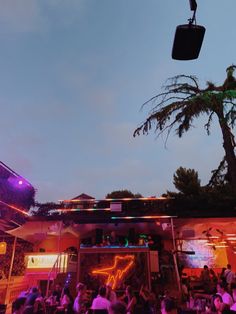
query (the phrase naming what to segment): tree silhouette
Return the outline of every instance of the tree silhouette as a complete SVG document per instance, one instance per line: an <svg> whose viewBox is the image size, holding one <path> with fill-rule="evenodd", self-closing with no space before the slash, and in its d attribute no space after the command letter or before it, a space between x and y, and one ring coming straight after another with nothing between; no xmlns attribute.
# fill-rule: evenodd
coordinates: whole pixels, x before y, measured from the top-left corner
<svg viewBox="0 0 236 314"><path fill-rule="evenodd" d="M227 168L227 174L225 177L232 187L236 190L236 162L235 147L236 145L233 132L232 131L235 125L236 113L236 78L233 76L236 65L231 65L226 70L227 76L223 84L219 86L214 85L211 81L206 83L206 88L202 89L199 87L197 77L189 75L179 75L169 79L164 87L164 91L148 100L143 104L154 103L154 106L146 119L134 132L134 136L142 134L148 134L150 130L154 129L159 135L167 131L167 138L174 127L176 132L179 137L180 137L191 128L194 120L204 114L208 116L205 126L208 136L210 133L210 127L214 115L216 116L222 133L223 141L223 146L225 154L218 168L214 170L212 179L209 183L214 184L214 178L217 178L222 169Z"/></svg>
<svg viewBox="0 0 236 314"><path fill-rule="evenodd" d="M139 193L137 193L135 194L130 191L126 189L124 190L117 190L107 194L106 197L106 198L110 199L109 198L119 199L126 198L142 198L143 196Z"/></svg>
<svg viewBox="0 0 236 314"><path fill-rule="evenodd" d="M176 171L173 177L173 182L177 190L179 190L182 194L190 196L198 195L200 192L201 187L200 185L200 181L198 177L198 172L197 172L193 169L188 169L181 167L179 167Z"/></svg>

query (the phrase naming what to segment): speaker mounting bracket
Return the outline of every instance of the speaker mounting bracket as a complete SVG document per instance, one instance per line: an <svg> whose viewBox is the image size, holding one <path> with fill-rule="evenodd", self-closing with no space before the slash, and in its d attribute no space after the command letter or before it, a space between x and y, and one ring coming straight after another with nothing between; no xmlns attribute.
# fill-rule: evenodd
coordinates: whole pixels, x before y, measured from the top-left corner
<svg viewBox="0 0 236 314"><path fill-rule="evenodd" d="M188 19L189 23L189 25L191 25L195 22L196 25L196 16L197 4L196 0L189 0L190 8L191 11L193 11L193 15L192 18Z"/></svg>

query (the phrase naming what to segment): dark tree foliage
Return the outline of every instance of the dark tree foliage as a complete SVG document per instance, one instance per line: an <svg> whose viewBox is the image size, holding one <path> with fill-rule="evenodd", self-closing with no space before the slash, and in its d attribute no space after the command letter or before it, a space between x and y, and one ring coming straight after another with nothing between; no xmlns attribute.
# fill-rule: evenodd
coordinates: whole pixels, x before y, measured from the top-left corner
<svg viewBox="0 0 236 314"><path fill-rule="evenodd" d="M181 167L179 167L176 171L173 177L173 182L177 190L181 193L187 196L199 195L201 186L200 185L200 181L198 177L198 172L193 169L188 169Z"/></svg>
<svg viewBox="0 0 236 314"><path fill-rule="evenodd" d="M114 191L110 193L107 194L106 197L107 198L121 199L122 198L142 198L143 196L139 193L137 193L135 194L130 191L126 189L124 190L120 190Z"/></svg>
<svg viewBox="0 0 236 314"><path fill-rule="evenodd" d="M201 186L198 176L198 172L193 169L188 169L181 167L176 170L176 171L173 177L173 182L178 192L166 191L168 192L162 196L165 196L173 198L170 214L180 217L231 217L236 215L236 200L234 187L228 183L218 181L216 185Z"/></svg>
<svg viewBox="0 0 236 314"><path fill-rule="evenodd" d="M193 126L193 121L203 115L207 116L205 127L208 135L210 134L210 127L212 122L213 116L216 116L220 127L223 139L223 146L225 154L218 168L214 170L212 179L210 180L210 184L213 184L219 180L219 176L223 168L227 170L223 180L228 181L231 186L236 190L236 168L235 141L233 131L236 119L236 80L233 74L236 67L233 65L226 68L227 76L223 84L218 87L211 82L207 82L205 88L200 88L196 76L186 75L179 75L169 79L164 87L164 91L148 100L144 105L151 103L154 105L147 118L134 132L134 136L142 134L148 134L150 130L154 129L159 135L167 131L167 137L174 128L179 138Z"/></svg>
<svg viewBox="0 0 236 314"><path fill-rule="evenodd" d="M13 277L14 276L22 276L24 275L25 265L25 258L24 253L34 252L33 251L33 245L30 243L26 241L19 239L17 239L15 254L12 272ZM6 254L2 255L0 255L0 271L1 269L7 278L9 274L9 272L12 254L13 247L13 243L14 239L9 237L5 238L3 237L4 241L7 242L7 247Z"/></svg>
<svg viewBox="0 0 236 314"><path fill-rule="evenodd" d="M31 214L34 216L54 216L58 215L58 212L56 210L61 208L62 206L62 205L57 203L51 202L47 202L45 203L36 203L34 208L31 210Z"/></svg>

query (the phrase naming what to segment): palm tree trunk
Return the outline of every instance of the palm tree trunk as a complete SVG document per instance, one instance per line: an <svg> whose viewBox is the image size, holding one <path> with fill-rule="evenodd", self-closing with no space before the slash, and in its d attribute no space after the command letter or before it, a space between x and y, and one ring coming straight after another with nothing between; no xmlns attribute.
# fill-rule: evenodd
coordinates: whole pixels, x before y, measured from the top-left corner
<svg viewBox="0 0 236 314"><path fill-rule="evenodd" d="M234 149L235 147L234 137L224 117L223 116L220 120L219 118L219 123L221 128L223 139L223 147L225 151L225 157L227 162L228 168L228 172L229 180L232 186L236 189L236 157Z"/></svg>

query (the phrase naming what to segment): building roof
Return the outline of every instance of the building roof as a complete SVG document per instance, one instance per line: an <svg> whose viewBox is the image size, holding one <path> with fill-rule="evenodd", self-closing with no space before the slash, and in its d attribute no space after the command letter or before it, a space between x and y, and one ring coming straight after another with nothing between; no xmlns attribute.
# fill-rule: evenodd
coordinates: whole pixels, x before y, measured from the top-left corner
<svg viewBox="0 0 236 314"><path fill-rule="evenodd" d="M76 199L81 200L94 200L95 198L91 196L84 193L83 193L71 199L74 200L78 200Z"/></svg>

